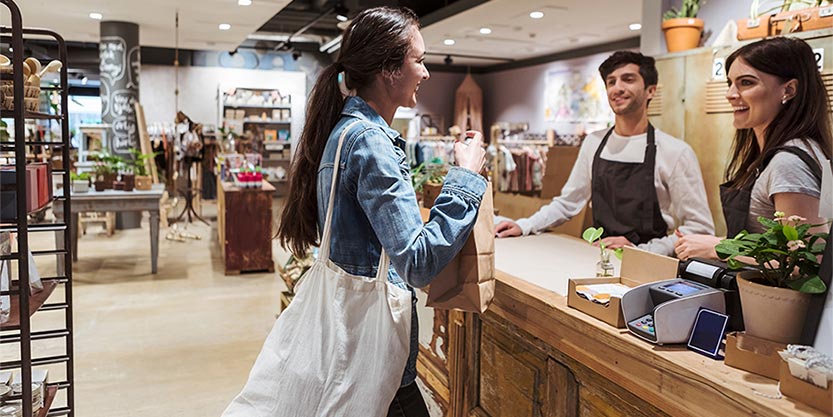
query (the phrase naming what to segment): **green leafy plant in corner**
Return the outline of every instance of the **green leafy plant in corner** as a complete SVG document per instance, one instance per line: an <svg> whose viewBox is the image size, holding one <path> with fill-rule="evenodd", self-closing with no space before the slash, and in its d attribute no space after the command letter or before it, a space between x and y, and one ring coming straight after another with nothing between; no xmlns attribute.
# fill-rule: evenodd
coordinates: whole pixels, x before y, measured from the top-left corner
<svg viewBox="0 0 833 417"><path fill-rule="evenodd" d="M669 10L665 12L663 16L663 20L673 19L678 18L696 18L700 8L700 0L683 0L682 4L679 10L673 7Z"/></svg>
<svg viewBox="0 0 833 417"><path fill-rule="evenodd" d="M722 240L715 248L718 255L727 261L731 268L740 268L746 264L753 265L744 259L753 258L761 272L764 283L771 286L791 289L806 293L816 294L826 292L826 284L819 278L820 258L829 239L828 233L809 233L810 229L825 225L823 224L813 225L805 223L806 219L795 215L787 216L782 212L775 212L775 219L768 219L764 217L758 217L758 221L767 229L762 233L750 233L743 231L733 238Z"/></svg>
<svg viewBox="0 0 833 417"><path fill-rule="evenodd" d="M583 232L582 237L587 242L592 245L595 241L600 240L604 232L604 228L602 227L597 228L593 227L589 227ZM621 260L622 256L623 248L619 248L613 250L614 255ZM599 243L600 251L600 255L604 257L604 251L606 250L606 246L604 242L600 241Z"/></svg>

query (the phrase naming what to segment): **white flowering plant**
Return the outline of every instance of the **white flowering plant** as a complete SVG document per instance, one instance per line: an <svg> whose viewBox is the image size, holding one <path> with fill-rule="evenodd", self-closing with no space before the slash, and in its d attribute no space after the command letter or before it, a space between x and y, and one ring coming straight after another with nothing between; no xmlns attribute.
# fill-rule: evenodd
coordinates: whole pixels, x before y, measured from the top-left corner
<svg viewBox="0 0 833 417"><path fill-rule="evenodd" d="M743 231L733 238L723 240L714 248L721 259L725 259L731 268L740 268L747 263L743 258L752 258L761 271L764 283L775 287L790 288L801 292L814 294L826 292L826 284L819 278L820 258L824 251L826 242L830 239L828 233L810 233L810 229L825 225L824 224L814 225L806 223L806 219L795 215L787 216L782 212L776 212L773 220L758 216L758 220L767 230L762 233L750 233Z"/></svg>

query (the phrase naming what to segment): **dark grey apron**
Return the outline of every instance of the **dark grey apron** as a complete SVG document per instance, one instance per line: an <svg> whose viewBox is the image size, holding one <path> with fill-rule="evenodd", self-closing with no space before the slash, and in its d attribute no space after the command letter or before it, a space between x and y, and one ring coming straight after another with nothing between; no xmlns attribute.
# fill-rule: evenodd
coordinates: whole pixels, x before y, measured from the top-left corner
<svg viewBox="0 0 833 417"><path fill-rule="evenodd" d="M798 157L809 167L819 184L821 184L821 169L816 161L806 152L798 147L790 146L785 146L774 149L764 158L760 168L757 171L755 180L744 186L739 188L735 188L728 182L720 185L720 195L724 217L727 227L727 237L732 238L742 231L748 229L747 222L750 210L750 206L751 192L757 180L758 175L764 170L772 158L779 152L784 151L792 153Z"/></svg>
<svg viewBox="0 0 833 417"><path fill-rule="evenodd" d="M647 134L647 144L643 163L635 163L608 161L599 157L613 131L613 127L605 135L594 156L592 170L592 210L594 227L604 227L604 236L623 236L634 244L641 244L667 235L668 226L663 219L656 192L654 177L656 158L655 129L649 123Z"/></svg>

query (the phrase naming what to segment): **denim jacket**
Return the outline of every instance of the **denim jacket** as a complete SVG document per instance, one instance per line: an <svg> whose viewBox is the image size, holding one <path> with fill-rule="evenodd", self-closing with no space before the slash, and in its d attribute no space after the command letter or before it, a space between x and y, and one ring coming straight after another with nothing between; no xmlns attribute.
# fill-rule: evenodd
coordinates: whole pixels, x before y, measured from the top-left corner
<svg viewBox="0 0 833 417"><path fill-rule="evenodd" d="M404 140L361 97L348 97L341 118L330 135L318 170L317 189L319 235L323 234L324 221L328 204L337 144L343 129L358 119L346 136L343 144L334 210L330 260L350 274L374 277L383 246L391 259L388 280L401 288L425 287L460 251L473 227L481 200L486 188L486 181L476 173L457 167L450 168L441 192L430 212L430 220L423 224L404 151ZM411 288L413 308L409 359L402 380L402 387L411 383L416 379L416 360L418 349L418 327L416 309L416 294Z"/></svg>

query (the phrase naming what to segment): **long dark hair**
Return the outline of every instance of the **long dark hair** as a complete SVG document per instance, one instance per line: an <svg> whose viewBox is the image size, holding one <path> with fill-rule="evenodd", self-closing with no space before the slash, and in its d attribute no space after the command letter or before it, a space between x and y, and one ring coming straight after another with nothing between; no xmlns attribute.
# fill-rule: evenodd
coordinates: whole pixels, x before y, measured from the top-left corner
<svg viewBox="0 0 833 417"><path fill-rule="evenodd" d="M280 224L277 235L282 247L287 248L295 255L303 256L308 248L318 244L318 218L316 189L318 168L330 134L340 118L345 99L339 88L339 74L343 72L347 89L358 89L371 84L380 73L387 76L398 72L410 50L412 37L419 26L418 18L411 10L404 8L377 7L365 10L356 16L343 35L339 55L336 61L320 73L307 104L306 120L290 170L290 182L286 205L281 215Z"/></svg>
<svg viewBox="0 0 833 417"><path fill-rule="evenodd" d="M726 60L727 71L738 58L742 58L746 63L757 70L778 77L783 83L795 78L798 82L796 95L782 106L781 110L767 127L764 134L763 149L759 149L755 133L752 129L737 129L731 153L732 157L725 171L725 179L731 183L733 187L740 188L754 180L764 158L774 149L793 139L799 139L817 142L826 158L830 158L833 147L833 134L831 126L830 105L822 79L817 67L812 49L806 42L800 39L788 37L776 37L755 42L744 46L733 52Z"/></svg>

